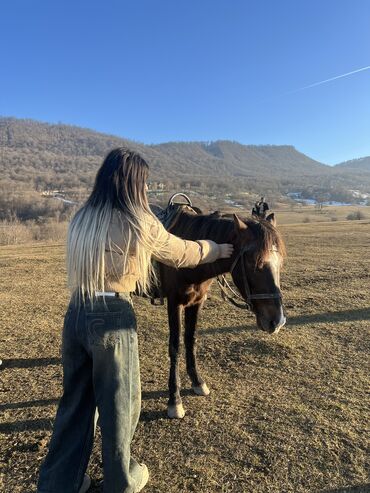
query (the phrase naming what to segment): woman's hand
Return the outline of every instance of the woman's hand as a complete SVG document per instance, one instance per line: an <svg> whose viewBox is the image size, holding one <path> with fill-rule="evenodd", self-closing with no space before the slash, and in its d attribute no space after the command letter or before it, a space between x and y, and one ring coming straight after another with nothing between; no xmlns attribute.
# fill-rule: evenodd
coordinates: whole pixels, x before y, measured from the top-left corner
<svg viewBox="0 0 370 493"><path fill-rule="evenodd" d="M234 250L234 246L231 244L225 243L227 244L218 244L219 249L219 253L218 258L230 258L232 255Z"/></svg>

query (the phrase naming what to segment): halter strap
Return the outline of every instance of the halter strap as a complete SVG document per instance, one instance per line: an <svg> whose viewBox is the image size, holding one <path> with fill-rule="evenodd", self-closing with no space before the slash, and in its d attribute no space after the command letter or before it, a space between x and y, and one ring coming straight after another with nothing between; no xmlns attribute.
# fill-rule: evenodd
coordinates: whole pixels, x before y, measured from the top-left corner
<svg viewBox="0 0 370 493"><path fill-rule="evenodd" d="M251 291L246 272L246 269L244 255L249 249L248 245L242 248L239 252L234 261L230 269L230 273L232 274L237 265L240 260L241 262L241 268L244 288L245 294L245 298L243 297L248 309L252 310L251 300L272 299L282 299L282 294L280 290L275 293L261 293L253 294ZM227 286L229 284L226 282Z"/></svg>

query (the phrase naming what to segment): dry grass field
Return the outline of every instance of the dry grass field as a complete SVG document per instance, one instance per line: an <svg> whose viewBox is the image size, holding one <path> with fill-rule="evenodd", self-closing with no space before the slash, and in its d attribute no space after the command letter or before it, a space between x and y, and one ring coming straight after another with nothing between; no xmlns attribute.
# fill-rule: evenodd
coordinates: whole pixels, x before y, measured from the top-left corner
<svg viewBox="0 0 370 493"><path fill-rule="evenodd" d="M193 396L182 364L183 398L187 413L183 421L170 421L165 417L168 367L166 309L152 306L145 300L135 300L139 320L143 397L142 414L133 445L134 456L147 463L151 473L147 493L219 492L266 493L357 493L370 491L369 460L366 450L369 432L370 226L370 221L332 221L281 226L289 249L282 281L288 323L276 337L256 330L253 316L221 302L215 287L203 311L199 339L199 357L203 374L211 392L208 398ZM0 357L4 362L0 372L0 464L1 470L0 491L6 493L34 493L40 463L45 455L58 399L61 393L60 334L68 296L65 286L64 248L61 244L0 247L0 301ZM92 492L99 492L102 477L99 436L89 468L93 481Z"/></svg>
<svg viewBox="0 0 370 493"><path fill-rule="evenodd" d="M364 206L353 205L343 206L323 206L321 210L319 210L313 205L290 204L290 205L280 203L275 210L278 216L279 224L305 224L313 222L329 222L342 221L346 220L347 215L360 212L364 219L370 219L370 206Z"/></svg>

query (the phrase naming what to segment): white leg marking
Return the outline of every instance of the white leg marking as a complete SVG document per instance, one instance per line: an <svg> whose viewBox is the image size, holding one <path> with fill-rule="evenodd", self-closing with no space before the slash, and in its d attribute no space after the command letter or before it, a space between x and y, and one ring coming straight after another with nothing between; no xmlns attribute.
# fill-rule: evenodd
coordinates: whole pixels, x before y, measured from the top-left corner
<svg viewBox="0 0 370 493"><path fill-rule="evenodd" d="M174 419L182 419L185 415L185 411L182 404L178 404L176 405L172 405L168 406L168 410L167 413L169 418Z"/></svg>
<svg viewBox="0 0 370 493"><path fill-rule="evenodd" d="M210 391L206 383L203 383L199 386L194 386L193 384L192 388L195 394L201 396L208 396L210 393Z"/></svg>

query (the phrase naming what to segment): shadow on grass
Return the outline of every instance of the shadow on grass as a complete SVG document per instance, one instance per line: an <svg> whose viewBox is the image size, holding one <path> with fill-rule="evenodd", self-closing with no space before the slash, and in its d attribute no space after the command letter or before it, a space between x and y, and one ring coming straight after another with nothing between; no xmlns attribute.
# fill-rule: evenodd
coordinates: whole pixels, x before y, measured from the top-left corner
<svg viewBox="0 0 370 493"><path fill-rule="evenodd" d="M157 421L161 419L169 419L165 410L155 410L151 411L142 411L140 417L140 421L144 422L148 422Z"/></svg>
<svg viewBox="0 0 370 493"><path fill-rule="evenodd" d="M370 320L370 308L362 308L360 309L346 310L342 311L330 312L302 315L291 317L287 317L287 326L294 325L302 325L314 323L329 322L361 321Z"/></svg>
<svg viewBox="0 0 370 493"><path fill-rule="evenodd" d="M142 400L147 400L163 398L167 397L168 393L166 390L157 390L155 391L143 391L142 394Z"/></svg>
<svg viewBox="0 0 370 493"><path fill-rule="evenodd" d="M51 365L56 365L61 363L61 358L57 357L53 357L49 358L21 358L7 359L3 359L3 363L0 369L11 368L26 368L43 367Z"/></svg>
<svg viewBox="0 0 370 493"><path fill-rule="evenodd" d="M30 401L0 404L0 412L5 410L16 409L22 409L26 408L46 406L55 405L59 403L60 398L50 398L48 399L41 399ZM149 400L153 399L156 400L162 398L168 398L168 390L159 390L155 391L146 391L142 392L142 400ZM192 396L196 397L196 394L192 390L188 388L181 391L182 396Z"/></svg>
<svg viewBox="0 0 370 493"><path fill-rule="evenodd" d="M317 493L369 493L370 491L370 482L369 484L365 484L356 486L352 486L348 487L333 489L327 489L318 491Z"/></svg>
<svg viewBox="0 0 370 493"><path fill-rule="evenodd" d="M54 419L36 419L34 420L27 420L8 423L0 423L0 433L7 433L42 430L51 430ZM58 404L59 400L58 398L52 398L48 399L41 399L30 401L0 404L0 412L3 411L13 409L20 409L53 405ZM142 411L140 420L146 422L155 421L159 419L167 418L166 411ZM147 400L163 398L168 398L168 390L159 390L157 391L144 391L142 394L142 399ZM181 393L184 396L196 396L192 389L183 389Z"/></svg>
<svg viewBox="0 0 370 493"><path fill-rule="evenodd" d="M224 334L226 333L233 334L237 334L241 332L255 332L257 331L257 327L258 326L249 324L244 326L224 327L219 327L203 329L201 328L199 331L200 336L205 335L205 336L210 335Z"/></svg>
<svg viewBox="0 0 370 493"><path fill-rule="evenodd" d="M287 323L285 327L289 329L292 326L306 325L310 324L328 322L364 321L370 320L370 308L361 308L363 309L358 309L332 312L318 313L294 316L291 317L287 316ZM254 324L254 326L250 325L248 320L248 325L244 326L224 327L201 329L200 333L205 335L220 334L226 333L235 334L246 331L259 330Z"/></svg>
<svg viewBox="0 0 370 493"><path fill-rule="evenodd" d="M25 420L13 422L8 422L0 423L0 433L5 434L20 433L24 432L37 431L52 431L53 427L54 419L42 418L38 419L30 420ZM157 409L153 411L142 411L140 418L140 421L146 422L150 422L155 421L162 419L168 419L167 414L165 410L158 411Z"/></svg>
<svg viewBox="0 0 370 493"><path fill-rule="evenodd" d="M11 403L0 404L0 411L12 409L18 409L43 406L53 405L58 403L60 399L52 398L50 399L40 399L38 400L21 402Z"/></svg>
<svg viewBox="0 0 370 493"><path fill-rule="evenodd" d="M54 419L41 418L39 419L29 420L25 420L21 421L0 423L0 433L8 434L16 432L41 431L42 430L51 431L53 426Z"/></svg>
<svg viewBox="0 0 370 493"><path fill-rule="evenodd" d="M168 390L157 390L155 391L143 391L142 394L142 400L148 400L155 399L164 398L168 399ZM196 397L196 395L193 391L192 389L188 388L186 389L182 389L181 391L181 395L184 396L192 396Z"/></svg>

